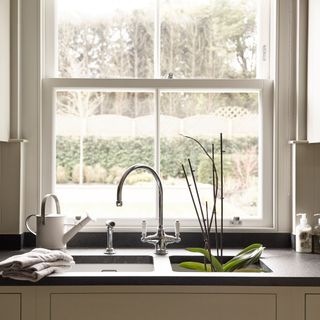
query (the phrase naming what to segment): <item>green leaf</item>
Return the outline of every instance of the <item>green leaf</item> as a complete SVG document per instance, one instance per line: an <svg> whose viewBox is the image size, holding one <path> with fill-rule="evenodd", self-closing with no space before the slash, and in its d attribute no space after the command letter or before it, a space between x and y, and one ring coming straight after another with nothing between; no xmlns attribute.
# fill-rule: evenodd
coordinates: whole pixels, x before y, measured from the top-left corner
<svg viewBox="0 0 320 320"><path fill-rule="evenodd" d="M238 256L248 251L251 251L253 249L258 249L262 247L262 244L258 243L254 243L250 245L245 248L236 255Z"/></svg>
<svg viewBox="0 0 320 320"><path fill-rule="evenodd" d="M180 266L184 268L195 270L203 272L206 272L208 269L210 272L211 268L210 263L208 266L207 264L207 269L206 269L204 264L203 263L195 262L187 261L189 262L183 262L179 263L179 267Z"/></svg>
<svg viewBox="0 0 320 320"><path fill-rule="evenodd" d="M232 271L241 272L266 272L258 266L256 267L253 265L258 262L264 249L266 249L259 243L255 243L240 251L237 255L223 265L219 261L216 257L210 254L209 250L202 248L187 248L188 251L204 255L208 262L212 262L209 264L205 264L197 262L184 262L179 265L187 268L196 270L204 272L206 271L211 272L211 271L220 272L234 272Z"/></svg>
<svg viewBox="0 0 320 320"><path fill-rule="evenodd" d="M208 250L207 250L203 248L186 248L187 251L196 253L200 253L203 254L209 261L209 254Z"/></svg>
<svg viewBox="0 0 320 320"><path fill-rule="evenodd" d="M218 272L223 272L223 266L215 256L211 255L211 261L215 271ZM210 258L209 261L210 263Z"/></svg>
<svg viewBox="0 0 320 320"><path fill-rule="evenodd" d="M211 258L210 255L209 250L208 250L201 248L186 248L186 250L191 252L200 253L204 255L209 262L213 261L212 262L212 264L214 271L219 272L223 272L223 267L222 265L216 257L211 254Z"/></svg>
<svg viewBox="0 0 320 320"><path fill-rule="evenodd" d="M264 249L264 247L258 247L260 248L252 249L252 248L248 250L241 254L239 254L233 258L223 265L223 270L226 272L231 272L237 269L243 268L244 267L250 264L254 264L255 263L259 260L262 253Z"/></svg>

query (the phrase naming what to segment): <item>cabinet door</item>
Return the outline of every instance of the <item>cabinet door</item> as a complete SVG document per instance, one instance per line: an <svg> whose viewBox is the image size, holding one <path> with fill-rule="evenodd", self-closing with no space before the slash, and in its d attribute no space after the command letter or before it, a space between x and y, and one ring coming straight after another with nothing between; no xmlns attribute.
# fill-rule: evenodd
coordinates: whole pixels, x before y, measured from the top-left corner
<svg viewBox="0 0 320 320"><path fill-rule="evenodd" d="M197 293L193 294L189 293L161 293L157 294L153 293L101 293L75 294L71 293L61 294L51 294L50 320L57 320L63 319L74 320L85 320L89 319L102 320L123 320L127 319L134 320L148 319L157 320L174 320L181 319L185 320L206 319L228 320L232 319L243 320L276 320L276 295L272 294L211 294Z"/></svg>
<svg viewBox="0 0 320 320"><path fill-rule="evenodd" d="M304 320L319 320L320 316L319 317L320 312L319 308L320 302L320 294L306 294L306 307L305 305L306 311L306 319Z"/></svg>
<svg viewBox="0 0 320 320"><path fill-rule="evenodd" d="M12 293L13 294L7 293L0 293L0 319L13 320L19 320L21 319L20 314L21 316L21 295L17 293L18 294Z"/></svg>

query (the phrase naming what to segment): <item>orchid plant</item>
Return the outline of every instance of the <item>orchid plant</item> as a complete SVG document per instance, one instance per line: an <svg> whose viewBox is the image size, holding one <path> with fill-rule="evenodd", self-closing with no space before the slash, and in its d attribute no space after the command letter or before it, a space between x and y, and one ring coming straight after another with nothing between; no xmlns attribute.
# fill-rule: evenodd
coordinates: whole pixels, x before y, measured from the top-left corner
<svg viewBox="0 0 320 320"><path fill-rule="evenodd" d="M242 250L230 260L223 264L223 202L224 198L223 193L223 138L222 133L220 133L220 189L219 186L219 180L218 171L215 162L215 151L214 144L212 144L210 154L198 140L189 136L183 136L197 143L204 153L210 159L212 171L212 190L213 204L210 211L209 206L207 201L205 201L205 208L203 208L195 175L195 171L193 167L190 159L188 159L188 164L191 176L192 184L189 180L186 168L182 163L182 167L194 208L198 220L204 243L204 248L187 248L188 251L202 254L204 258L203 263L191 261L182 262L179 266L189 269L205 272L263 272L264 270L257 265L264 248L261 243L255 243L250 245ZM212 255L211 244L211 240L212 228L214 232L216 247L216 256ZM218 227L217 218L217 206L218 194L220 198L220 228Z"/></svg>

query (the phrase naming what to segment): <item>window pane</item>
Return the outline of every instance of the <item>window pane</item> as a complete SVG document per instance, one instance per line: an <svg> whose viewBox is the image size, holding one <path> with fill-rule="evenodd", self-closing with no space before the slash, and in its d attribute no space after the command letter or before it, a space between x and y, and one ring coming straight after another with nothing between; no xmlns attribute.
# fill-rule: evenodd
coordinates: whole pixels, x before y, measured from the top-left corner
<svg viewBox="0 0 320 320"><path fill-rule="evenodd" d="M145 163L154 167L154 96L152 92L117 92L83 91L58 91L56 99L56 192L61 200L61 204L68 215L75 216L87 211L97 217L135 218L144 217L155 217L154 185L151 175L145 172L134 172L128 176L123 192L124 205L121 209L115 206L117 184L123 172L130 166L136 163Z"/></svg>
<svg viewBox="0 0 320 320"><path fill-rule="evenodd" d="M190 173L187 160L189 157L195 172L203 206L206 200L212 205L212 182L211 163L197 144L188 138L182 137L179 133L198 139L210 153L212 142L215 146L216 163L219 172L220 164L220 157L219 134L223 132L224 142L224 214L227 219L236 216L243 218L260 217L259 203L260 199L259 186L259 97L258 93L227 93L193 92L161 92L161 108L160 127L161 137L160 141L161 151L161 173L164 183L164 204L166 217L192 219L196 219L192 202L181 167L182 162Z"/></svg>
<svg viewBox="0 0 320 320"><path fill-rule="evenodd" d="M99 0L56 0L57 26L57 49L58 77L97 78L152 78L162 76L167 77L169 73L173 73L174 78L255 78L257 73L257 47L269 48L264 44L258 46L259 38L259 32L264 34L269 32L268 28L262 25L262 21L259 16L259 7L270 0L159 0L159 15L155 14L157 0L121 0L114 2ZM159 40L154 38L159 22L160 26ZM159 63L160 73L155 75L154 71ZM154 55L160 50L160 61ZM159 16L160 22L154 19Z"/></svg>
<svg viewBox="0 0 320 320"><path fill-rule="evenodd" d="M100 0L56 0L57 7L58 61L58 77L95 78L153 78L153 67L154 1L150 0L129 1L125 0L110 1Z"/></svg>
<svg viewBox="0 0 320 320"><path fill-rule="evenodd" d="M197 1L189 0L163 0L161 8L161 74L166 75L173 72L174 78L256 78L257 27L258 13L257 7L262 0L201 0Z"/></svg>

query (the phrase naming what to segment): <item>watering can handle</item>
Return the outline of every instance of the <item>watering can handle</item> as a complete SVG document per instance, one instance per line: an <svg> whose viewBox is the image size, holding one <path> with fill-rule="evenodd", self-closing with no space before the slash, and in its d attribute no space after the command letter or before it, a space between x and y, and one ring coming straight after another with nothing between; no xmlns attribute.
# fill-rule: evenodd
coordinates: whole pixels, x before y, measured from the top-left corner
<svg viewBox="0 0 320 320"><path fill-rule="evenodd" d="M28 216L25 221L26 228L33 234L36 235L36 231L35 233L31 228L28 223L29 219L34 216L35 217L37 216L34 214L32 214Z"/></svg>
<svg viewBox="0 0 320 320"><path fill-rule="evenodd" d="M56 207L57 214L61 214L59 201L56 195L52 194L47 194L47 196L46 194L42 200L41 205L41 222L44 226L45 222L45 212L46 202L48 198L52 197L54 199Z"/></svg>

